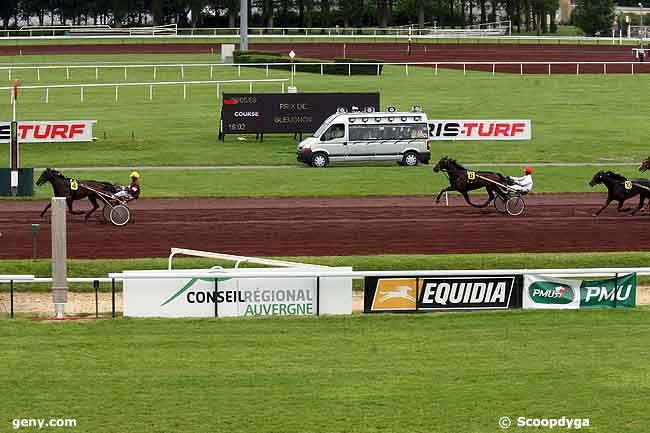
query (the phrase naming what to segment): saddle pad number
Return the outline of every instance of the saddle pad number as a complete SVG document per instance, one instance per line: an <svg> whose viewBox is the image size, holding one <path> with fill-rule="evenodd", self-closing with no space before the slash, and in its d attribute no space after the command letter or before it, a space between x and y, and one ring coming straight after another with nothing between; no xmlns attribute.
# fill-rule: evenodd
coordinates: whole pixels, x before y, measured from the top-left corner
<svg viewBox="0 0 650 433"><path fill-rule="evenodd" d="M475 180L476 176L476 173L473 171L468 171L467 174L468 179L471 180Z"/></svg>
<svg viewBox="0 0 650 433"><path fill-rule="evenodd" d="M70 183L70 189L74 191L78 190L78 183L76 179L72 179Z"/></svg>
<svg viewBox="0 0 650 433"><path fill-rule="evenodd" d="M625 189L629 190L632 189L632 182L630 181L625 181Z"/></svg>

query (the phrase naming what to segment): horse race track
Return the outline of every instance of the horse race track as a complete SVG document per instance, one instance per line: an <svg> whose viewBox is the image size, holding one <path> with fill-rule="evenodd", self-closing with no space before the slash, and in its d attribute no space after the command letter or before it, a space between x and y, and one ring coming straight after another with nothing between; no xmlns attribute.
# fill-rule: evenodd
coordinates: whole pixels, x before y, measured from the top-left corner
<svg viewBox="0 0 650 433"><path fill-rule="evenodd" d="M527 198L528 212L520 217L499 216L492 206L484 209L471 208L456 196L450 197L450 206L434 205L431 197L403 197L304 199L172 199L144 200L131 204L133 222L122 228L100 223L101 211L87 223L78 215L68 221L68 255L72 258L129 258L166 256L172 246L237 254L263 256L404 254L423 253L628 251L644 249L650 242L650 217L645 213L632 217L616 213L614 204L597 218L591 215L603 202L605 194L580 194L532 195ZM42 219L38 215L46 203L42 201L5 201L0 210L0 223L3 247L0 251L0 259L31 258L31 223L41 223L39 257L49 257L49 217ZM483 197L475 196L477 203Z"/></svg>

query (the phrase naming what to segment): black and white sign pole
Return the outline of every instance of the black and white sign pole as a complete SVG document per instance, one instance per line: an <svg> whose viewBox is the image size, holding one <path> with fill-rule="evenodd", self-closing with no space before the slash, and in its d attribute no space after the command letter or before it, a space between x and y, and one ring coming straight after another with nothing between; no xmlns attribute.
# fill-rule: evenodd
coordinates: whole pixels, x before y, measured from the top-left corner
<svg viewBox="0 0 650 433"><path fill-rule="evenodd" d="M248 0L241 0L240 3L240 51L248 51Z"/></svg>
<svg viewBox="0 0 650 433"><path fill-rule="evenodd" d="M18 177L19 159L18 136L16 114L16 106L18 94L18 80L14 80L13 85L13 90L11 95L12 109L13 114L12 117L11 127L10 150L11 187L11 192L13 196L16 196L18 192Z"/></svg>

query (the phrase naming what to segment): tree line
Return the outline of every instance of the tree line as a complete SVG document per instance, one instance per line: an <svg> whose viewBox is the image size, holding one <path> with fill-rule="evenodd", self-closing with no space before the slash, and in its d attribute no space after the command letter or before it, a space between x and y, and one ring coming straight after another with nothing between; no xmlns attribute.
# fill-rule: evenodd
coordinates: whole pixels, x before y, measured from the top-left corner
<svg viewBox="0 0 650 433"><path fill-rule="evenodd" d="M260 27L330 27L338 25L344 27L416 25L420 26L457 27L503 20L511 20L515 31L553 31L546 26L546 14L554 16L560 0L250 0L249 11L250 25ZM183 27L234 27L238 25L240 0L0 0L0 22L3 28L14 28L29 18L40 25L47 23L70 25L109 24L116 27L123 26L176 23Z"/></svg>

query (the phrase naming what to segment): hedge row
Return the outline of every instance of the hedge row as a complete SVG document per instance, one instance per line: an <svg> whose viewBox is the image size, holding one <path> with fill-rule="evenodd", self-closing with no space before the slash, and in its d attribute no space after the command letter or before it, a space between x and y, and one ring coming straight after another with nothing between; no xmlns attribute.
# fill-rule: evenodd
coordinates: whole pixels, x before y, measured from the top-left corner
<svg viewBox="0 0 650 433"><path fill-rule="evenodd" d="M337 58L332 62L327 62L320 60L295 57L293 60L296 72L314 73L321 74L321 65L310 65L304 63L323 63L322 70L322 74L333 75L381 75L383 68L382 61L378 60L355 59L345 58ZM234 62L238 64L249 64L253 67L265 67L257 64L274 63L291 63L291 59L287 56L278 53L253 51L234 51ZM269 69L284 70L290 71L290 65L269 65ZM373 63L355 65L354 63ZM352 63L349 66L345 63Z"/></svg>

